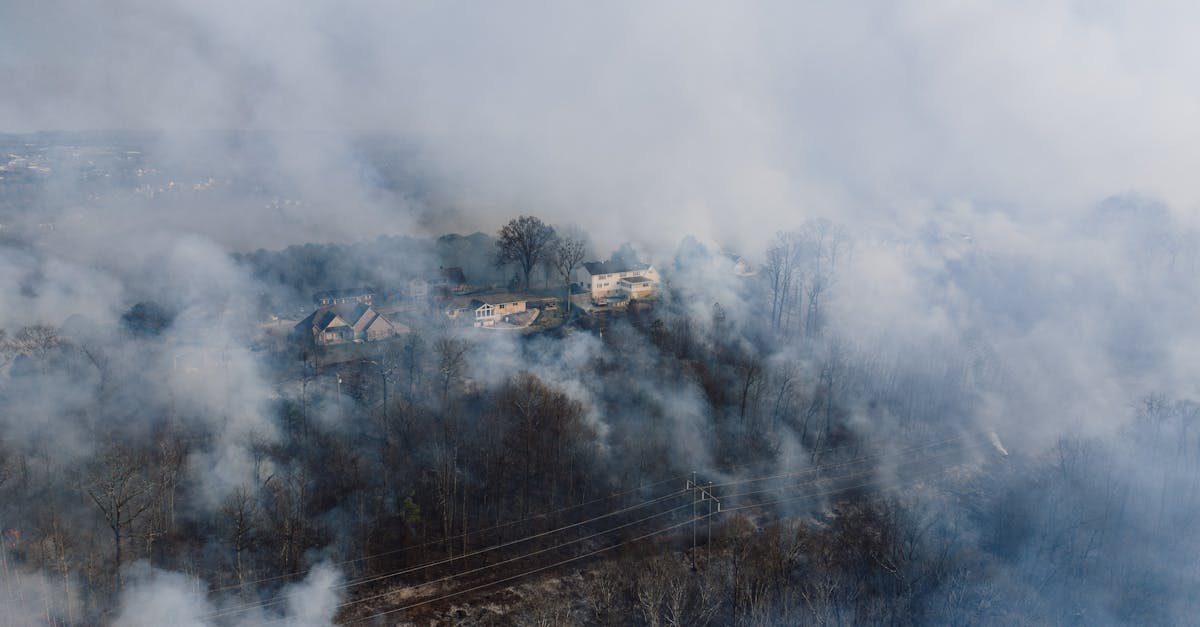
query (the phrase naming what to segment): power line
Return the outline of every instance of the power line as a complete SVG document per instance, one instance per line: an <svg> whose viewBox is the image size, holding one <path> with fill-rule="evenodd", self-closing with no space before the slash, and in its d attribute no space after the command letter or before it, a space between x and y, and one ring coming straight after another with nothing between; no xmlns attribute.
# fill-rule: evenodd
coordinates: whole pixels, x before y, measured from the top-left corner
<svg viewBox="0 0 1200 627"><path fill-rule="evenodd" d="M627 544L635 542L694 523L701 517L693 518L643 535L573 557L564 559L557 562L493 581L456 591L437 597L410 604L349 621L355 623L366 621L466 594L511 581L602 553ZM821 491L789 498L720 510L717 514L725 513L786 502L803 498L830 495L870 486L876 480L857 485L826 491ZM950 467L946 466L921 478L928 478L948 471ZM356 601L342 606L347 606L360 602ZM676 509L682 509L685 505ZM897 488L902 486L891 486Z"/></svg>
<svg viewBox="0 0 1200 627"><path fill-rule="evenodd" d="M575 509L584 507L678 480L688 475L680 474L662 480L640 486L548 512L534 515L521 519L474 530L446 538L426 542L332 563L333 566L344 566L381 557L396 555L418 549L454 541L519 524L547 518ZM210 594L293 577L310 573L312 569L308 569L244 582L210 589Z"/></svg>
<svg viewBox="0 0 1200 627"><path fill-rule="evenodd" d="M685 504L649 516L579 538L510 558L491 564L478 567L411 586L411 588L418 588L455 579L526 559L533 556L553 551L639 524L670 514L675 513L691 505ZM338 608L342 608L388 596L392 592L390 591L342 603Z"/></svg>
<svg viewBox="0 0 1200 627"><path fill-rule="evenodd" d="M684 492L677 492L554 529L481 549L461 555L341 584L333 589L347 589L472 557L564 531L619 514L649 506L686 493L686 487ZM792 473L785 473L703 486L708 489L800 475L840 467L906 454L967 438L964 434L958 436L886 453L812 467ZM581 538L507 559L497 563L446 576L413 586L419 587L450 580L520 560L613 532L682 509L684 505ZM790 485L723 496L725 499L803 487L822 481L838 481L872 473L874 468L835 477L820 477ZM533 520L627 494L672 481L688 475L678 475L673 477L580 504L525 519ZM272 599L214 612L209 617L224 616L276 604L288 598L281 595ZM823 494L816 493L730 508L718 508L717 514L780 503ZM882 480L872 480L859 485L838 488L827 493L832 494L869 486ZM383 593L339 605L343 607L379 598L389 593ZM701 516L693 515L692 524L701 519L710 519L714 512ZM478 533L515 524L521 520L473 532ZM951 449L938 454L938 458L958 450ZM462 534L451 539L457 539L471 534ZM688 487L701 488L697 483ZM425 544L434 544L446 541L442 540ZM716 500L716 496L709 492L709 496ZM365 558L342 563L351 563Z"/></svg>
<svg viewBox="0 0 1200 627"><path fill-rule="evenodd" d="M628 512L662 502L681 495L681 492L676 492L633 506L628 507L554 529L481 549L468 553L417 566L410 567L390 573L366 578L340 586L344 588L369 583L436 566L487 553L510 546L527 542L539 538L551 535L619 514Z"/></svg>
<svg viewBox="0 0 1200 627"><path fill-rule="evenodd" d="M554 534L617 515L640 509L679 496L685 492L673 492L657 498L546 531L484 548L468 553L433 561L391 572L344 583L335 588L346 589L461 560ZM276 604L287 600L287 595L278 595L267 599L225 608L208 614L204 618L212 618L230 615ZM668 480L649 485L660 485ZM626 494L636 490L631 490L621 494Z"/></svg>
<svg viewBox="0 0 1200 627"><path fill-rule="evenodd" d="M686 520L658 530L577 556L561 560L555 563L466 589L459 590L442 596L407 605L361 618L351 620L351 622L363 622L398 612L429 604L503 583L557 567L561 565L582 559L660 534L690 524L693 520Z"/></svg>
<svg viewBox="0 0 1200 627"><path fill-rule="evenodd" d="M569 511L616 498L688 477L688 473L684 473L570 506L516 520L466 532L457 535L332 563L333 566L339 567L379 558L396 555L419 549L455 541L520 524L551 517ZM815 466L788 473L710 484L714 488L812 473L827 469L871 460L906 452L902 450L874 455L863 456L855 459ZM209 589L211 593L221 592L309 574L312 569L307 569ZM968 434L961 435L916 447L911 447L906 451L913 451L930 446L934 446L966 438ZM754 462L729 467L716 472L728 473L735 469L753 466ZM858 445L846 445L825 450L836 451Z"/></svg>
<svg viewBox="0 0 1200 627"><path fill-rule="evenodd" d="M556 550L565 546L612 532L628 526L667 514L688 507L688 503L670 510L607 530L595 533L589 536L506 560L495 564L480 567L413 586L417 588L422 586L451 580L463 576L486 570L552 550ZM713 512L700 516L693 515L691 519L679 525L693 524L702 519L709 519L715 514L737 511L811 497L841 493L869 486L886 481L885 479L874 479L852 486L845 486L829 490L820 490L815 492L762 503L758 503L732 508L720 508L717 512ZM384 597L391 593L383 593L345 603L341 607L345 607ZM809 481L770 490L773 491L781 489L800 487L813 484L823 479L815 479ZM862 475L868 473L862 472L836 478L841 479ZM927 476L933 476L949 468L948 466L940 469L935 473L926 473ZM437 600L433 599L422 603L408 606L412 607ZM458 593L468 592L479 587L462 591ZM493 582L480 587L496 584L500 582ZM581 559L585 555L571 559ZM689 482L689 486L696 485ZM722 498L730 498L729 495ZM539 572L536 570L528 572ZM694 507L694 502L690 505ZM695 487L700 488L697 484Z"/></svg>
<svg viewBox="0 0 1200 627"><path fill-rule="evenodd" d="M618 510L565 526L521 539L515 540L460 556L445 559L425 565L412 567L396 572L369 578L340 586L344 588L362 584L369 583L429 567L443 564L474 556L562 531L579 526L618 514L644 507L675 497L678 493L666 495L650 501ZM874 471L873 467L867 470L831 478L823 477L787 486L732 495L726 495L721 498L730 498L805 486L814 484L819 481L835 481L863 475ZM700 489L707 493L708 497L719 501L711 491L711 488L745 482L733 482L725 484L709 484L705 486L698 485L693 478L685 490ZM892 452L893 455L910 452L961 439L966 436L958 436L937 442L911 448L907 450ZM851 462L843 462L806 469L810 471L845 466ZM619 529L642 521L637 521L603 532L599 532L587 538L593 537ZM750 479L745 481L759 481L767 479L790 476L786 474ZM861 463L867 461L871 461L872 457L865 457L852 463ZM512 561L545 551L544 550L508 560ZM573 541L552 548L558 548L578 541ZM955 451L951 450L941 453L944 455ZM660 516L659 514L649 518Z"/></svg>

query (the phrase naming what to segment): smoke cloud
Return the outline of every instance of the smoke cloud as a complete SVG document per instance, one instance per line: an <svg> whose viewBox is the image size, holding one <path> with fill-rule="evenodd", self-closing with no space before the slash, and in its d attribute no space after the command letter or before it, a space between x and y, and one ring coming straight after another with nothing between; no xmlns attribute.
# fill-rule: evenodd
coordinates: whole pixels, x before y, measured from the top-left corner
<svg viewBox="0 0 1200 627"><path fill-rule="evenodd" d="M598 332L537 339L473 334L463 378L485 391L502 387L514 371L529 371L581 403L607 454L656 431L672 467L716 468L753 429L709 430L757 411L777 423L806 412L818 417L783 431L774 453L783 471L813 465L812 432L836 416L866 442L925 430L987 433L989 488L1025 503L1067 503L1058 492L997 464L1053 470L1072 480L1110 460L1143 511L1090 510L1106 496L1091 482L1070 503L1127 531L1105 535L1112 547L1140 533L1142 553L1163 558L1134 573L1157 582L1175 565L1184 584L1196 581L1197 533L1181 513L1146 495L1187 484L1188 454L1164 459L1170 428L1188 443L1187 404L1197 402L1199 199L1192 170L1200 160L1200 85L1194 79L1196 5L1174 1L1153 12L1130 2L766 2L707 7L685 2L474 6L404 2L327 3L126 1L89 6L52 0L0 6L0 132L0 261L0 330L49 324L70 349L58 353L30 348L3 365L3 447L56 452L25 476L48 476L107 454L96 433L110 429L133 440L168 423L188 425L189 507L215 513L247 486L270 486L286 510L285 477L303 487L300 469L263 463L263 451L284 442L277 414L311 412L324 432L356 430L330 393L296 401L299 380L274 379L256 345L265 317L307 309L304 290L242 255L312 243L345 245L339 277L393 288L442 264L448 250L469 240L425 241L448 232L491 233L512 216L527 214L586 232L598 260L627 242L667 276L670 289L653 321L615 322ZM835 225L844 248L831 266L805 269L826 291L796 296L797 333L776 335L765 253L777 235L816 224ZM121 595L117 624L201 624L226 603L197 578L140 564ZM1022 580L1052 576L1056 564L1028 540L997 565L998 597L1089 607L1104 621L1126 621L1114 582L1088 581L1094 606L1066 586L1025 590ZM288 620L328 625L338 611L340 572L319 566L288 594ZM130 330L127 315L139 303L154 303L168 319L153 334ZM739 357L729 374L698 367L700 349ZM977 516L951 497L929 498L914 510ZM487 285L505 283L486 255L462 253ZM1029 516L1030 527L1068 525L1066 506ZM1189 605L1172 597L1160 619L1188 617ZM37 614L36 590L22 588L21 616ZM713 391L739 377L744 391L734 400ZM738 255L758 272L752 277L730 271ZM979 521L966 535L982 537L993 527ZM61 585L31 574L23 586ZM1147 414L1147 397L1173 409Z"/></svg>
<svg viewBox="0 0 1200 627"><path fill-rule="evenodd" d="M1179 29L1197 16L1185 2L1153 13L1122 1L1097 4L972 2L952 7L921 1L844 6L805 2L699 7L689 3L476 7L469 11L411 3L361 3L353 9L326 4L129 2L87 9L58 1L5 7L1 74L10 94L0 106L0 128L11 130L126 128L153 130L248 129L299 131L396 131L421 147L442 187L438 196L460 211L440 226L493 229L507 215L530 211L553 221L585 224L605 247L628 237L618 224L638 223L638 236L677 232L681 216L691 233L757 245L773 230L817 215L908 226L945 203L967 201L1011 213L1036 227L1129 189L1164 200L1176 215L1193 221L1197 201L1187 164L1197 161L1196 88L1188 70L1197 45ZM272 149L273 167L295 184L318 180L305 191L333 190L346 207L369 208L345 163L345 143L309 134L300 148L284 142ZM178 157L222 159L188 144L181 142Z"/></svg>

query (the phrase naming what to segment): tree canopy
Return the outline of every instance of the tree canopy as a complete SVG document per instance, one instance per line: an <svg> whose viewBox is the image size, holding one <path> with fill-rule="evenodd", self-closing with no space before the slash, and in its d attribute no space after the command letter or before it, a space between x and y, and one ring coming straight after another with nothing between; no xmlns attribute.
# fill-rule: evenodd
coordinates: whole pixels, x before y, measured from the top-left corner
<svg viewBox="0 0 1200 627"><path fill-rule="evenodd" d="M515 262L522 272L523 288L528 291L531 271L540 261L544 260L549 251L550 245L556 238L555 230L537 217L523 215L510 221L501 228L497 242L497 265L503 266Z"/></svg>

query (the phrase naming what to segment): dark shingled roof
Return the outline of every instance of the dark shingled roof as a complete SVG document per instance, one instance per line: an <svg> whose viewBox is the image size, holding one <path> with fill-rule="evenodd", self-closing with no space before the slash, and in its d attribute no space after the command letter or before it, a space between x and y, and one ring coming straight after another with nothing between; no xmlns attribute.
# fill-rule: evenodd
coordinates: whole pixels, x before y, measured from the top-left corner
<svg viewBox="0 0 1200 627"><path fill-rule="evenodd" d="M335 312L328 310L316 312L321 315L314 314L313 326L318 330L323 331L337 318L337 314Z"/></svg>
<svg viewBox="0 0 1200 627"><path fill-rule="evenodd" d="M331 323L339 318L353 329L355 335L363 334L380 323L393 330L395 325L384 316L366 304L360 303L347 303L340 305L321 307L295 325L294 330L304 334L326 331Z"/></svg>
<svg viewBox="0 0 1200 627"><path fill-rule="evenodd" d="M638 275L626 277L620 279L620 282L625 282L633 284L636 283L646 283L651 281L644 276Z"/></svg>
<svg viewBox="0 0 1200 627"><path fill-rule="evenodd" d="M623 264L611 261L607 262L586 262L582 265L590 275L610 274L633 271L642 271L647 269L651 266L643 263Z"/></svg>

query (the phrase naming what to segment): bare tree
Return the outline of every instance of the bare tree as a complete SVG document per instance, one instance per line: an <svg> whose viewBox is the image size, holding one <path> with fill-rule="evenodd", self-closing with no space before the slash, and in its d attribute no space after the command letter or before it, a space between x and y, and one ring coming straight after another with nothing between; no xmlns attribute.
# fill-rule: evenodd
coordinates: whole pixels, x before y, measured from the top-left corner
<svg viewBox="0 0 1200 627"><path fill-rule="evenodd" d="M63 344L63 339L54 327L43 324L35 324L26 326L19 330L10 343L11 349L26 355L33 360L39 369L44 369L52 351Z"/></svg>
<svg viewBox="0 0 1200 627"><path fill-rule="evenodd" d="M459 461L460 448L458 438L459 428L446 428L442 430L440 439L432 445L432 455L435 464L432 470L436 507L438 511L442 529L442 536L446 544L448 556L453 557L454 545L452 540L455 517L456 497L460 490L460 474Z"/></svg>
<svg viewBox="0 0 1200 627"><path fill-rule="evenodd" d="M765 371L762 361L755 355L745 355L736 360L735 366L739 376L740 395L739 406L739 422L745 422L749 404L753 414L756 413L758 398L765 383ZM757 390L753 395L752 390Z"/></svg>
<svg viewBox="0 0 1200 627"><path fill-rule="evenodd" d="M399 359L400 367L407 374L408 393L406 397L411 402L414 396L416 388L420 386L425 350L425 341L419 333L413 331L406 336Z"/></svg>
<svg viewBox="0 0 1200 627"><path fill-rule="evenodd" d="M250 487L240 486L226 499L221 511L225 519L227 538L234 553L234 572L239 586L244 586L247 579L247 569L243 555L253 548L255 541L253 535L258 514L258 504L255 496Z"/></svg>
<svg viewBox="0 0 1200 627"><path fill-rule="evenodd" d="M93 480L82 488L100 511L107 525L112 532L115 548L115 561L114 570L117 587L121 588L122 542L130 526L154 504L149 495L154 485L143 476L144 464L131 453L123 448L115 447L102 454L92 473Z"/></svg>
<svg viewBox="0 0 1200 627"><path fill-rule="evenodd" d="M807 304L804 327L806 336L813 337L820 333L824 322L823 297L835 281L838 262L848 247L848 236L844 227L832 223L827 220L822 219L806 223L801 231L803 242L803 260L806 278L805 293Z"/></svg>
<svg viewBox="0 0 1200 627"><path fill-rule="evenodd" d="M794 318L797 324L803 324L804 335L811 337L819 335L824 321L824 298L835 281L837 266L849 247L849 238L844 227L822 219L807 222L798 230L777 233L766 253L765 276L772 294L771 327L778 332L790 332Z"/></svg>
<svg viewBox="0 0 1200 627"><path fill-rule="evenodd" d="M634 581L637 608L648 625L660 625L676 627L687 625L706 625L712 620L719 608L721 601L715 579L707 574L692 576L679 557L669 554L647 558L639 564Z"/></svg>
<svg viewBox="0 0 1200 627"><path fill-rule="evenodd" d="M565 290L564 317L570 313L571 275L583 260L586 253L586 247L582 238L567 236L560 236L551 243L549 259L552 266L564 280Z"/></svg>
<svg viewBox="0 0 1200 627"><path fill-rule="evenodd" d="M470 345L464 340L448 337L442 337L436 341L434 348L438 361L438 372L442 409L446 408L451 384L461 376L466 367L466 355Z"/></svg>
<svg viewBox="0 0 1200 627"><path fill-rule="evenodd" d="M588 616L596 625L622 625L626 623L628 614L625 603L631 580L637 579L629 577L627 567L614 560L601 563L591 570L593 576L583 588L584 602Z"/></svg>
<svg viewBox="0 0 1200 627"><path fill-rule="evenodd" d="M537 218L530 216L521 216L510 221L501 228L496 245L498 249L497 256L497 265L502 266L515 262L522 271L524 289L529 290L530 273L537 264L544 259L555 237L554 229Z"/></svg>
<svg viewBox="0 0 1200 627"><path fill-rule="evenodd" d="M850 365L843 347L839 342L829 346L821 364L817 385L804 420L800 436L803 442L809 427L809 421L818 410L822 411L824 420L819 426L812 448L812 463L816 463L834 425L834 418L838 413L840 404L846 389L850 372Z"/></svg>
<svg viewBox="0 0 1200 627"><path fill-rule="evenodd" d="M799 236L794 232L778 232L766 254L765 274L769 282L772 294L771 327L777 331L781 330L784 313L795 277L799 254Z"/></svg>
<svg viewBox="0 0 1200 627"><path fill-rule="evenodd" d="M517 488L518 510L523 516L536 507L555 507L582 489L581 477L586 473L588 462L587 448L595 438L595 431L585 422L583 405L530 373L519 373L498 391L496 408L507 429L501 444L509 466L511 485Z"/></svg>
<svg viewBox="0 0 1200 627"><path fill-rule="evenodd" d="M533 594L523 601L516 609L511 618L512 624L518 627L558 627L583 624L577 617L570 598L561 594L548 595L544 594Z"/></svg>

